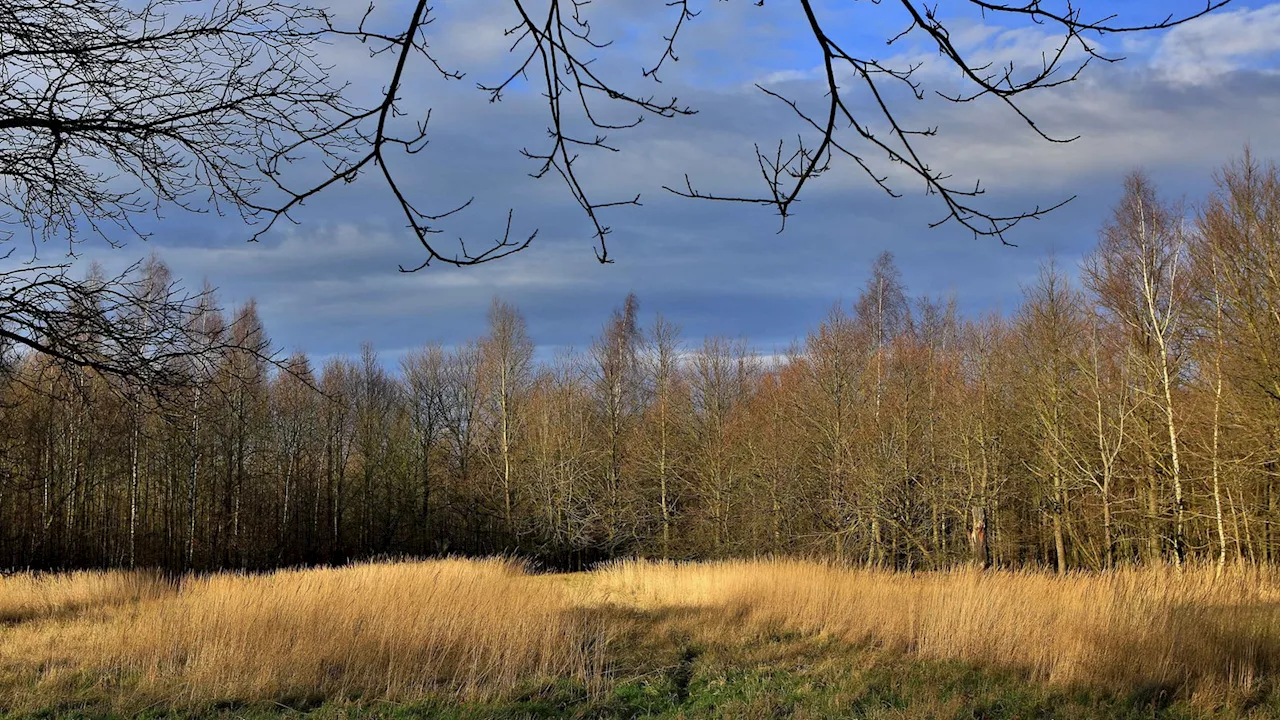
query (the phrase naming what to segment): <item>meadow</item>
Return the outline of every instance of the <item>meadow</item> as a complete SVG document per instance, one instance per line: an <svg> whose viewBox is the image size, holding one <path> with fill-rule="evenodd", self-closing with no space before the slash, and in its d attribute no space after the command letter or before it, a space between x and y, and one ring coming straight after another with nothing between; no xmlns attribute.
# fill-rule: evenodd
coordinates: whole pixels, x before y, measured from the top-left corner
<svg viewBox="0 0 1280 720"><path fill-rule="evenodd" d="M243 717L279 715L445 717L1269 717L1280 713L1273 675L1280 664L1280 573L1270 568L1131 569L1096 575L974 570L904 574L783 560L701 563L617 562L583 574L538 574L516 561L447 559L180 578L123 571L8 576L0 580L0 709L10 715Z"/></svg>

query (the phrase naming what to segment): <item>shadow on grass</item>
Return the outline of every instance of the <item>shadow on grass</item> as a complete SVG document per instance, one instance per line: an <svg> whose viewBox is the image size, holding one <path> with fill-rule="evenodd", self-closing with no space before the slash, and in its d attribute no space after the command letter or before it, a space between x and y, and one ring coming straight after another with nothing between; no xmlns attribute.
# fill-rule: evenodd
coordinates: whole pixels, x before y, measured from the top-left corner
<svg viewBox="0 0 1280 720"><path fill-rule="evenodd" d="M304 695L251 704L226 702L191 711L145 708L132 716L160 718L358 718L465 720L562 718L640 720L873 718L1032 719L1247 718L1280 717L1280 695L1261 682L1250 697L1237 697L1225 702L1184 697L1176 683L1149 684L1122 695L1089 688L1060 688L1033 681L1027 672L952 661L924 660L895 651L846 643L828 637L794 632L779 626L755 626L739 611L692 608L640 609L607 605L573 610L584 625L611 629L601 676L587 679L543 678L485 700L462 702L450 694L410 704ZM64 705L36 715L40 717L123 717L108 710Z"/></svg>

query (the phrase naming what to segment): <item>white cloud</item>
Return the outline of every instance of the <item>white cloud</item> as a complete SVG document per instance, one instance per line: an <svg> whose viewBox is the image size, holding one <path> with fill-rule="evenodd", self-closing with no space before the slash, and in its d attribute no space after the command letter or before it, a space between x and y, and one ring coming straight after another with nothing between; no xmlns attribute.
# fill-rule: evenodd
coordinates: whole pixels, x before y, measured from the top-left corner
<svg viewBox="0 0 1280 720"><path fill-rule="evenodd" d="M775 84L796 81L805 81L819 79L825 76L825 68L821 66L816 66L806 70L793 69L768 72L746 84L751 87L757 84L767 87Z"/></svg>
<svg viewBox="0 0 1280 720"><path fill-rule="evenodd" d="M1280 3L1253 9L1217 12L1174 28L1165 35L1152 60L1153 67L1172 81L1192 85L1205 84L1235 70L1250 68L1280 52Z"/></svg>

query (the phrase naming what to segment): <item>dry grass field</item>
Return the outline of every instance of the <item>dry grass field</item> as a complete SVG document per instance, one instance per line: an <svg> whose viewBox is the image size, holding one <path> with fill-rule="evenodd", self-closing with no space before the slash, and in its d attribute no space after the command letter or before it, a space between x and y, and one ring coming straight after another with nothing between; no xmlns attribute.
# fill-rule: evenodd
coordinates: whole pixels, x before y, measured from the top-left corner
<svg viewBox="0 0 1280 720"><path fill-rule="evenodd" d="M150 574L121 572L9 576L0 582L0 709L12 713L134 714L179 711L218 713L247 708L405 708L432 702L443 717L487 717L443 708L525 708L506 716L747 717L825 717L862 707L867 716L1025 716L1024 700L1034 708L1070 702L1083 718L1100 709L1263 716L1277 709L1271 679L1280 662L1280 573L1267 569L1144 570L1060 577L1034 573L968 572L904 575L789 561L680 564L624 562L579 575L538 575L509 560L439 560L168 580Z"/></svg>

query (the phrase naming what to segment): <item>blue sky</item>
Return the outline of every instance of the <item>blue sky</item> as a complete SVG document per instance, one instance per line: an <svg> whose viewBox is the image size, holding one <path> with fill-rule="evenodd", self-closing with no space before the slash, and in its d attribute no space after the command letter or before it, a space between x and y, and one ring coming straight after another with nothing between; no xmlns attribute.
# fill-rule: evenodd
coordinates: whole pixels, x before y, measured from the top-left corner
<svg viewBox="0 0 1280 720"><path fill-rule="evenodd" d="M810 106L822 102L822 86L811 79L820 58L799 27L796 3L694 0L703 14L685 28L679 57L650 92L677 96L701 112L692 118L653 121L612 137L621 153L584 159L583 172L606 197L642 196L643 206L609 212L611 266L596 263L589 226L557 179L532 180L519 148L540 142L546 120L533 92L517 92L493 106L474 84L493 80L512 65L501 34L510 4L499 0L439 0L431 41L443 64L468 72L466 80L445 84L421 67L406 95L416 109L433 108L432 144L396 167L428 207L444 208L475 195L476 206L444 226L445 238L463 236L472 247L499 231L511 207L519 230L540 229L532 248L501 262L477 268L434 267L408 276L396 270L422 261L416 243L372 178L336 190L297 214L301 224L273 231L256 244L243 242L251 232L237 223L169 211L149 243L134 242L119 251L87 246L83 256L120 266L153 249L194 286L208 277L227 305L256 296L269 331L280 346L318 356L355 352L369 340L387 357L430 340L453 344L482 332L485 312L494 294L518 304L545 356L558 346L587 344L628 290L637 292L647 319L656 311L682 325L688 339L710 334L745 335L762 351L784 346L818 321L835 301L852 301L878 253L892 251L912 294L954 295L968 313L1016 307L1021 287L1051 253L1069 267L1089 250L1127 171L1143 166L1170 197L1202 198L1212 186L1212 172L1251 143L1258 156L1280 159L1275 119L1280 113L1280 3L1235 1L1226 10L1169 32L1101 39L1104 48L1129 57L1123 64L1091 67L1076 84L1029 98L1027 105L1050 134L1083 136L1071 145L1049 147L992 102L960 107L934 102L904 104L903 116L939 126L939 137L923 144L936 166L967 182L981 178L995 207L1027 208L1079 195L1069 206L1014 231L1011 248L953 227L929 230L941 209L913 183L902 184L903 199L891 200L856 172L839 170L810 187L783 235L769 209L683 200L660 190L689 172L704 190L754 190L752 143L770 145L801 130L794 118L751 86L762 81ZM630 87L645 88L639 70L659 54L661 25L673 16L660 2L601 0L591 6L600 36L619 38L600 64ZM830 1L818 7L845 45L878 59L925 60L924 74L944 87L952 76L922 44L883 45L904 23L893 3ZM970 13L953 18L953 35L977 56L1034 63L1047 29L1023 24L993 25ZM1188 0L1084 0L1085 12L1117 12L1121 22L1147 20L1204 6ZM375 90L386 67L354 47L330 49L342 75ZM381 11L388 20L404 9L391 5Z"/></svg>

